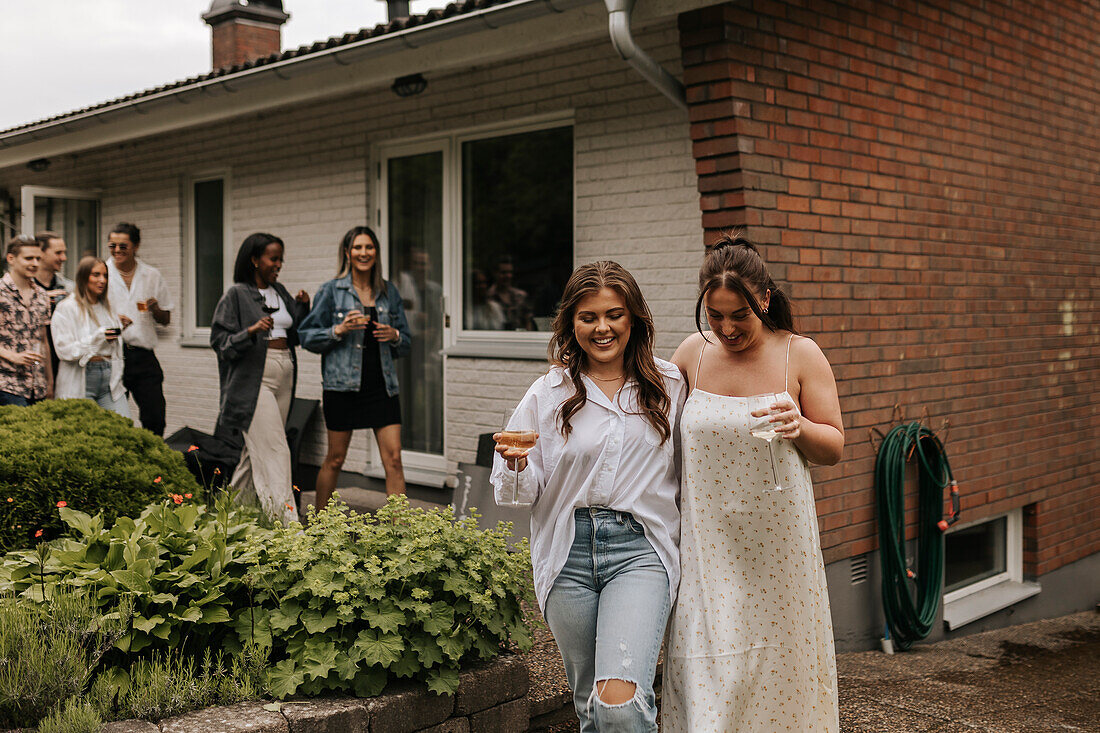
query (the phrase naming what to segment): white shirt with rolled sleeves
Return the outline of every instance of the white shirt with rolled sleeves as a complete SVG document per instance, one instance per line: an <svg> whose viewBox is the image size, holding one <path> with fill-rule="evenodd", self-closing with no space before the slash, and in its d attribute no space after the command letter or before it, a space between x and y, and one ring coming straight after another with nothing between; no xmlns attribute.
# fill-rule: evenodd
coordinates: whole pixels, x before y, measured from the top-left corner
<svg viewBox="0 0 1100 733"><path fill-rule="evenodd" d="M156 324L150 311L137 311L137 302L155 298L160 309L170 311L174 309L174 304L167 286L161 274L157 269L138 260L129 288L111 258L106 262L108 270L108 296L112 307L117 314L127 316L133 323L127 327L122 338L125 345L152 350L156 349L158 338Z"/></svg>
<svg viewBox="0 0 1100 733"><path fill-rule="evenodd" d="M625 385L612 402L588 376L583 377L588 401L571 419L572 430L568 438L562 436L559 420L560 405L574 393L573 383L565 371L557 366L533 383L517 407L510 427L528 427L517 422L526 418L536 425L540 438L528 454L527 468L519 474L519 496L533 502L531 521L531 548L535 589L540 608L544 608L547 597L568 556L574 537L574 509L586 507L602 507L631 513L642 526L668 574L671 599L674 603L679 580L679 459L678 421L687 396L687 384L677 367L666 361L655 359L670 398L669 424L673 433L662 444L660 435L640 413L637 403L637 387L633 381ZM496 453L491 478L498 503L511 494L513 473Z"/></svg>

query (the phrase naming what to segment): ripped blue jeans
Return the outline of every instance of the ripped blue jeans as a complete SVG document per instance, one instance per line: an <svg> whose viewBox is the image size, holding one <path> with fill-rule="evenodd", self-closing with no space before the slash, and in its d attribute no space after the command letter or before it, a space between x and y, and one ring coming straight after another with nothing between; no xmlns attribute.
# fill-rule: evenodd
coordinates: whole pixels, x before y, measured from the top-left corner
<svg viewBox="0 0 1100 733"><path fill-rule="evenodd" d="M655 698L653 688L657 660L670 610L669 585L666 571L644 532L643 527L629 513L599 508L584 508L575 510L575 538L565 565L556 579L546 601L545 616L562 655L582 733L637 733L657 731ZM636 685L633 699L611 706L599 698L596 684L608 680L621 680Z"/></svg>

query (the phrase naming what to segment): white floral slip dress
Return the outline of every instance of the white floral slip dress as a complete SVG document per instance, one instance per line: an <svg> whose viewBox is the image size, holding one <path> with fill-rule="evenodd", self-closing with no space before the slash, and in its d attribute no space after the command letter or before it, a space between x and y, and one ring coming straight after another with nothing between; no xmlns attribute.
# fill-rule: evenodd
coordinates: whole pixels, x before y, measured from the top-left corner
<svg viewBox="0 0 1100 733"><path fill-rule="evenodd" d="M783 491L768 492L773 480L767 443L750 435L747 398L712 394L696 388L691 392L680 419L683 460L681 546L682 577L667 640L663 683L661 728L664 733L774 733L781 731L832 733L839 731L836 671L831 618L809 464L789 440L775 440L776 466ZM788 397L789 343L783 395Z"/></svg>

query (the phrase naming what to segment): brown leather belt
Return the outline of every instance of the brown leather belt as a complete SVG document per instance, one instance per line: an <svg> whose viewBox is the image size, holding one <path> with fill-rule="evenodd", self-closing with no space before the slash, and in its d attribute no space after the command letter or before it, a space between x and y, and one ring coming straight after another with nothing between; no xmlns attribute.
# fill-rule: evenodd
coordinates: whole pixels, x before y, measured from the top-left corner
<svg viewBox="0 0 1100 733"><path fill-rule="evenodd" d="M284 350L288 349L288 343L286 337L267 340L267 344L269 349L273 349Z"/></svg>
<svg viewBox="0 0 1100 733"><path fill-rule="evenodd" d="M110 360L106 357L100 356L94 356L89 359L90 362L105 362Z"/></svg>

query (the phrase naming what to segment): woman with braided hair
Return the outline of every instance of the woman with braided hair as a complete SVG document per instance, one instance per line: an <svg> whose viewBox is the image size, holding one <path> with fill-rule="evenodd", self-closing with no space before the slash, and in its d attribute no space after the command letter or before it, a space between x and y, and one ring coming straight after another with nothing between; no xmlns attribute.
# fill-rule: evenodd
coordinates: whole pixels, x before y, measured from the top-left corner
<svg viewBox="0 0 1100 733"><path fill-rule="evenodd" d="M835 733L839 729L835 661L830 614L809 463L833 465L841 458L844 436L838 393L830 365L815 342L796 333L789 299L772 279L756 247L737 233L720 240L705 256L695 314L699 330L684 341L672 357L691 387L681 421L682 470L681 503L681 588L670 624L663 685L662 728L668 733L685 731L738 733L790 731ZM703 312L710 330L701 331Z"/></svg>

